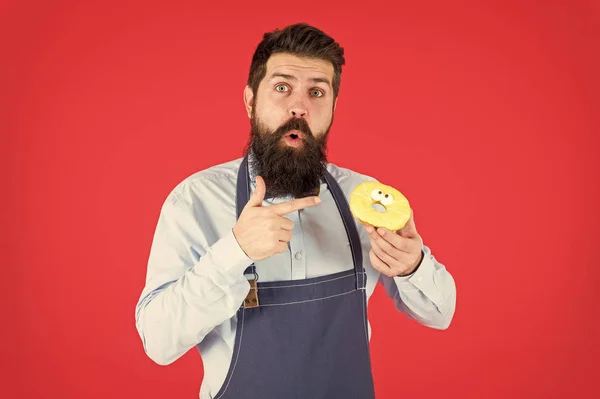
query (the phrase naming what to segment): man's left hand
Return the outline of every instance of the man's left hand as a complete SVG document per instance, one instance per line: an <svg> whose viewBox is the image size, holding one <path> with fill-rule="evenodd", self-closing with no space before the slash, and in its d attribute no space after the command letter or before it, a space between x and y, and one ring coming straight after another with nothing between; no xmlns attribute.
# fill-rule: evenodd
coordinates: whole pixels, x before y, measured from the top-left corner
<svg viewBox="0 0 600 399"><path fill-rule="evenodd" d="M389 277L404 276L412 274L421 262L422 252L422 241L416 229L414 218L414 213L411 208L411 215L405 226L401 229L395 232L389 230L381 227L375 229L372 225L365 224L365 229L369 233L371 245L371 249L369 255L373 267L381 273Z"/></svg>

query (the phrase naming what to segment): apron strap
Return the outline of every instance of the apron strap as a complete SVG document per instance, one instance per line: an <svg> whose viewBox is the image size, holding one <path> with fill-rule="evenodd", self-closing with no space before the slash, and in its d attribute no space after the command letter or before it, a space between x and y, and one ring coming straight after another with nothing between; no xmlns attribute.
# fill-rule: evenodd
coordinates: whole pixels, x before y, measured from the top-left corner
<svg viewBox="0 0 600 399"><path fill-rule="evenodd" d="M250 197L250 182L248 170L248 161L247 156L245 156L239 168L238 173L236 187L236 220L239 219L240 215L248 201ZM244 273L246 275L251 275L256 276L256 267L253 262L249 267L247 267Z"/></svg>
<svg viewBox="0 0 600 399"><path fill-rule="evenodd" d="M357 289L365 286L365 276L364 269L362 266L362 248L360 238L347 200L342 190L331 174L326 169L323 174L341 215L350 244L354 264L354 268L357 278Z"/></svg>

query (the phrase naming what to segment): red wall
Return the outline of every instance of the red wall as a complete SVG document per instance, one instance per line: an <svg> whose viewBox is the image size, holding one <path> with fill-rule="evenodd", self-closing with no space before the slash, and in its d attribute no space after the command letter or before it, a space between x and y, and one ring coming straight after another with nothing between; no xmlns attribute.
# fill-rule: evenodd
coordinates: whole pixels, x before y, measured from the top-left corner
<svg viewBox="0 0 600 399"><path fill-rule="evenodd" d="M146 357L134 325L134 308L144 283L147 255L162 201L174 185L197 170L238 157L250 129L241 98L251 56L264 31L302 20L328 31L346 48L347 63L330 144L330 161L374 176L400 189L414 205L417 228L438 259L454 274L458 289L457 312L449 330L441 332L422 327L395 312L380 288L371 300L372 348L377 398L569 398L598 389L599 370L598 271L600 181L599 138L599 6L592 1L394 2L334 5L330 1L206 3L200 2L54 2L11 1L0 6L0 110L2 194L1 280L4 307L2 384L11 398L197 398L203 363L195 349L169 367L160 367Z"/></svg>

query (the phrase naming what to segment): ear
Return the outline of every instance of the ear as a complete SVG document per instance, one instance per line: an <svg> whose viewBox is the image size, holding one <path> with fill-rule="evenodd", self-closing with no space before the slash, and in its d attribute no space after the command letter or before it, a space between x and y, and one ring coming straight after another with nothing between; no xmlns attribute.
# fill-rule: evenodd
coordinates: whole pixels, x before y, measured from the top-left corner
<svg viewBox="0 0 600 399"><path fill-rule="evenodd" d="M338 97L336 97L334 101L334 106L333 111L335 112L337 104Z"/></svg>
<svg viewBox="0 0 600 399"><path fill-rule="evenodd" d="M244 102L248 117L251 118L252 113L252 109L254 105L254 96L251 87L247 86L246 86L244 90Z"/></svg>

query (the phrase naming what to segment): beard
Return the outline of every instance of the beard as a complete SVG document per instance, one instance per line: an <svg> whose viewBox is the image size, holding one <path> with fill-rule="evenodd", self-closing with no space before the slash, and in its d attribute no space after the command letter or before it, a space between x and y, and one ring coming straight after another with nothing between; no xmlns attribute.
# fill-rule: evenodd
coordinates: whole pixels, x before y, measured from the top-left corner
<svg viewBox="0 0 600 399"><path fill-rule="evenodd" d="M325 166L327 162L327 138L333 119L323 134L316 138L303 118L292 118L272 132L263 125L255 114L253 109L251 120L251 128L250 141L247 146L246 154L251 150L255 157L248 160L256 175L260 175L264 180L268 194L275 198L290 195L296 198L300 198L318 194L321 180L324 174ZM297 147L293 147L286 144L283 139L291 130L297 130L303 133L302 144Z"/></svg>

